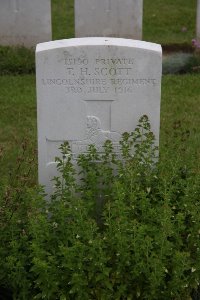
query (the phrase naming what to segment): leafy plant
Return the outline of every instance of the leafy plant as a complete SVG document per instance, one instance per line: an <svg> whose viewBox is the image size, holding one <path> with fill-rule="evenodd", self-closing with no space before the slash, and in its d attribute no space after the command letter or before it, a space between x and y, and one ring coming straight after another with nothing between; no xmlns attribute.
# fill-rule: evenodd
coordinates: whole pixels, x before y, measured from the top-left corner
<svg viewBox="0 0 200 300"><path fill-rule="evenodd" d="M35 279L35 290L39 290L36 299L185 299L189 299L191 292L197 289L199 282L200 269L199 242L199 185L199 178L191 174L178 169L173 170L170 177L166 176L161 163L156 163L158 154L153 135L150 131L150 125L147 117L143 116L134 132L124 134L121 141L121 159L114 153L111 141L107 141L104 146L104 153L98 153L94 145L90 146L87 154L80 155L77 163L79 167L78 175L72 162L72 154L68 143L61 145L62 158L56 158L61 177L54 178L57 190L48 204L46 215L42 215L32 222L33 238L31 244L33 265L31 270ZM78 176L79 181L74 180Z"/></svg>
<svg viewBox="0 0 200 300"><path fill-rule="evenodd" d="M35 167L34 152L31 159L27 154L32 150L28 141L24 140L18 152L18 156L14 165L10 168L8 176L6 180L5 177L1 178L0 183L0 263L0 294L1 296L5 295L5 299L10 299L8 295L12 294L13 299L27 299L31 285L32 285L31 278L29 271L30 267L29 250L29 244L30 236L28 226L29 228L29 221L39 209L42 201L44 206L44 201L40 195L38 188L33 188L33 181L31 175Z"/></svg>
<svg viewBox="0 0 200 300"><path fill-rule="evenodd" d="M80 155L75 166L69 143L60 146L61 154L56 160L60 175L54 179L56 189L50 200L46 201L42 190L34 188L21 176L9 186L1 188L1 223L0 236L1 240L0 251L1 260L0 281L3 288L11 289L14 299L103 299L190 299L191 295L196 296L200 278L200 226L200 205L199 201L200 187L200 176L172 162L173 168L166 168L166 162L158 161L158 151L147 116L142 116L136 129L131 133L124 133L120 142L121 148L120 153L115 153L111 140L106 142L100 154L94 145L89 145L87 153Z"/></svg>

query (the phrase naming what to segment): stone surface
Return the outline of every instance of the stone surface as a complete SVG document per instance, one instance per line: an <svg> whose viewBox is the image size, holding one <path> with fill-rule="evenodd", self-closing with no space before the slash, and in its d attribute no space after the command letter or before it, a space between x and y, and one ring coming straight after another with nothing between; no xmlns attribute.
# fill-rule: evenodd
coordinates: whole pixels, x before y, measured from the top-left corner
<svg viewBox="0 0 200 300"><path fill-rule="evenodd" d="M38 127L39 178L40 183L47 186L47 192L51 194L52 186L50 180L55 174L55 168L54 157L59 154L58 147L64 141L69 140L72 149L74 162L80 152L86 152L89 144L95 144L100 152L104 141L108 139L112 139L116 153L118 151L120 134L126 131L133 131L137 125L139 119L143 114L147 114L150 120L152 129L156 136L158 142L159 137L160 115L161 69L162 62L161 45L127 39L109 38L81 38L56 41L37 45L36 52Z"/></svg>
<svg viewBox="0 0 200 300"><path fill-rule="evenodd" d="M197 12L196 27L196 34L198 42L200 42L200 0L197 0Z"/></svg>
<svg viewBox="0 0 200 300"><path fill-rule="evenodd" d="M51 40L51 11L50 0L0 0L0 45L23 45L27 47L34 47L37 43L44 42Z"/></svg>
<svg viewBox="0 0 200 300"><path fill-rule="evenodd" d="M79 0L75 0L75 37L112 37L127 38L141 40L142 38L142 30L143 8L143 0Z"/></svg>

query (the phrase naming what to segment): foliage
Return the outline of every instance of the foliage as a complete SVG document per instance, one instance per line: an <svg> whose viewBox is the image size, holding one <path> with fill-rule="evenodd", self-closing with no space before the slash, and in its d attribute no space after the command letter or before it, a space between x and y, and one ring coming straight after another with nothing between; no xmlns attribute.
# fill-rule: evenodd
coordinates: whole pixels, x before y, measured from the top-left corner
<svg viewBox="0 0 200 300"><path fill-rule="evenodd" d="M35 162L33 152L31 160L27 155L32 150L26 140L22 144L15 163L10 170L7 178L1 176L0 185L0 267L0 291L1 299L8 299L11 290L13 295L13 299L28 299L29 289L31 285L31 277L29 273L30 265L30 259L29 242L30 238L29 229L29 221L38 211L41 205L44 201L36 188L31 188L33 185L32 173L35 168Z"/></svg>
<svg viewBox="0 0 200 300"><path fill-rule="evenodd" d="M112 142L106 141L103 152L98 153L94 145L90 145L87 153L80 154L76 168L72 162L72 154L68 142L60 146L61 156L56 158L60 176L54 178L55 190L50 201L46 201L41 190L31 189L26 177L18 177L0 188L1 225L0 236L2 242L0 248L1 263L0 274L1 286L12 288L14 299L154 299L188 299L198 288L200 276L200 227L200 205L199 201L200 187L200 177L185 168L175 167L168 170L165 163L157 162L158 149L155 145L154 137L150 130L148 118L144 115L133 133L124 133L121 142L121 152L115 153Z"/></svg>
<svg viewBox="0 0 200 300"><path fill-rule="evenodd" d="M32 49L28 49L24 47L17 47L1 46L0 49L0 75L6 75L11 74L15 75L20 74L29 74L34 72L35 70L34 52Z"/></svg>

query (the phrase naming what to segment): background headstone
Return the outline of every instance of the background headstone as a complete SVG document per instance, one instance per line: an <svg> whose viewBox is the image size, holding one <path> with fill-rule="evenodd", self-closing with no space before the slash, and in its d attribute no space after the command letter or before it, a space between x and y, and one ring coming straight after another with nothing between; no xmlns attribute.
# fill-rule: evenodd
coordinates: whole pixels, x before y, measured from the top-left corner
<svg viewBox="0 0 200 300"><path fill-rule="evenodd" d="M28 47L34 47L37 43L44 42L51 40L51 5L50 0L0 0L0 45L22 45Z"/></svg>
<svg viewBox="0 0 200 300"><path fill-rule="evenodd" d="M161 45L127 39L109 38L81 38L77 39L62 40L39 44L36 49L37 104L38 112L38 142L39 164L39 182L47 187L47 192L51 194L52 186L50 180L56 174L54 158L59 154L58 148L61 143L67 140L71 146L74 162L80 152L86 152L89 144L95 144L99 152L101 152L103 143L108 139L113 141L115 152L119 151L119 139L122 132L134 130L140 117L145 114L149 117L153 131L158 141L159 137L160 115L161 71L162 60Z"/></svg>
<svg viewBox="0 0 200 300"><path fill-rule="evenodd" d="M127 38L141 40L142 38L142 30L143 8L143 0L79 0L75 0L75 36L78 37L114 37Z"/></svg>

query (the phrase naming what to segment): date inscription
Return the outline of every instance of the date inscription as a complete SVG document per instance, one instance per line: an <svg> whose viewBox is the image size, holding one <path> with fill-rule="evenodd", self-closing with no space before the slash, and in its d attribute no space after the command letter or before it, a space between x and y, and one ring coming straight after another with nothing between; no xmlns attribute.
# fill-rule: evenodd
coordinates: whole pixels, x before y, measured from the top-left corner
<svg viewBox="0 0 200 300"><path fill-rule="evenodd" d="M48 87L64 87L66 94L105 94L113 92L117 94L123 94L134 93L134 89L143 88L149 85L153 87L158 84L156 78L144 78L136 77L137 72L136 67L135 59L131 57L126 58L124 57L117 57L109 58L99 57L91 59L91 62L87 57L76 57L64 58L64 76L59 77L51 78L42 78L42 85Z"/></svg>

